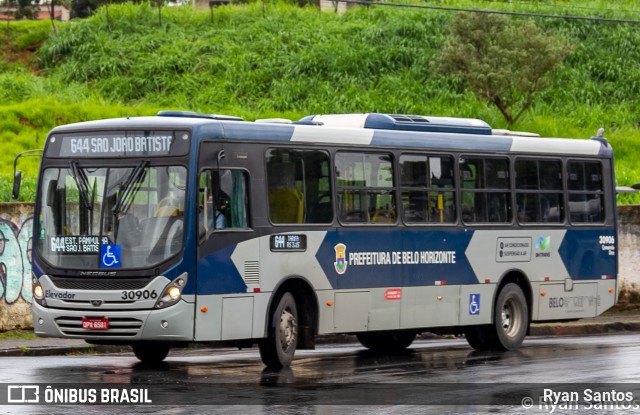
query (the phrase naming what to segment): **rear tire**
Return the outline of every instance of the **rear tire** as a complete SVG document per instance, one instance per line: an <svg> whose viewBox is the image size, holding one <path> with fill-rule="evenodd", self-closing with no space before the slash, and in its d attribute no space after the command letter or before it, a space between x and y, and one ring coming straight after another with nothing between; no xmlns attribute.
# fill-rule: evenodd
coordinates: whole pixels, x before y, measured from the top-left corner
<svg viewBox="0 0 640 415"><path fill-rule="evenodd" d="M170 350L170 345L166 343L154 342L139 342L131 345L132 348L135 355L142 363L150 365L156 365L162 362L167 356Z"/></svg>
<svg viewBox="0 0 640 415"><path fill-rule="evenodd" d="M494 317L497 341L496 346L503 350L514 350L520 347L526 335L529 325L529 313L526 299L520 287L513 283L508 283L501 291L496 302Z"/></svg>
<svg viewBox="0 0 640 415"><path fill-rule="evenodd" d="M469 345L473 348L478 351L484 351L491 350L493 342L488 340L486 336L491 330L491 326L474 326L466 328L465 333L465 337Z"/></svg>
<svg viewBox="0 0 640 415"><path fill-rule="evenodd" d="M271 318L268 329L268 335L266 339L262 340L259 344L260 355L263 362L268 368L277 369L290 366L294 356L297 344L298 336L298 317L295 299L291 293L286 292L280 298Z"/></svg>
<svg viewBox="0 0 640 415"><path fill-rule="evenodd" d="M411 345L416 336L416 332L375 332L371 333L365 332L355 334L357 338L362 345L372 351L378 353L397 353L401 352Z"/></svg>
<svg viewBox="0 0 640 415"><path fill-rule="evenodd" d="M479 351L488 350L502 351L509 350L514 350L520 347L526 335L529 325L529 315L527 302L521 288L517 285L513 283L507 283L499 293L495 305L493 319L493 324L489 325L477 326L469 327L465 333L466 338L471 347Z"/></svg>

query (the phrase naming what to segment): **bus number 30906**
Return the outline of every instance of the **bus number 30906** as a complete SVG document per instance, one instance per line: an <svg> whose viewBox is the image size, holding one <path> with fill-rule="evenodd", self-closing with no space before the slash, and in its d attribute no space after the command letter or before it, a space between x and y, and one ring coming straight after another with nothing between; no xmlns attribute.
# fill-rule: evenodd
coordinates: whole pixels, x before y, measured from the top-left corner
<svg viewBox="0 0 640 415"><path fill-rule="evenodd" d="M151 299L156 299L158 296L156 290L151 291L147 290L138 290L136 291L123 291L121 299L124 300L130 300Z"/></svg>

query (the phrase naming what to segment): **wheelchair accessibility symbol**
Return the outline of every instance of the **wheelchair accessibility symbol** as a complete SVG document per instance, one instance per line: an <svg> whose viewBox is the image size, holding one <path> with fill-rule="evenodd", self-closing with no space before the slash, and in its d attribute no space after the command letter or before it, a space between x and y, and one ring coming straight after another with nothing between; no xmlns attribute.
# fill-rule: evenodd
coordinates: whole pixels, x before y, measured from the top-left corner
<svg viewBox="0 0 640 415"><path fill-rule="evenodd" d="M121 246L113 244L101 244L100 259L100 268L120 268L121 256Z"/></svg>
<svg viewBox="0 0 640 415"><path fill-rule="evenodd" d="M480 311L480 294L470 294L469 303L469 315L479 315Z"/></svg>

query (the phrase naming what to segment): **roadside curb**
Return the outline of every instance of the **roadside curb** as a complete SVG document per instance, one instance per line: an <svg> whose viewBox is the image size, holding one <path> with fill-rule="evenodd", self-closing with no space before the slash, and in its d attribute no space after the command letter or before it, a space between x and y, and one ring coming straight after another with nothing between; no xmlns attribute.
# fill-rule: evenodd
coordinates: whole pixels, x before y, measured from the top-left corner
<svg viewBox="0 0 640 415"><path fill-rule="evenodd" d="M533 323L530 328L529 336L568 336L606 334L621 332L640 332L640 321L622 322L618 321L604 322L579 322L568 323ZM0 340L0 357L10 357L31 356L29 357L93 354L124 353L132 352L129 346L114 346L83 344L63 346L56 345L48 346L39 345L29 346L30 341L26 340L23 345L16 347L3 348ZM334 344L357 343L356 335L344 334L317 335L316 341L317 345ZM419 338L432 340L444 337L426 332L419 336ZM43 339L35 339L41 342Z"/></svg>
<svg viewBox="0 0 640 415"><path fill-rule="evenodd" d="M530 329L530 336L568 335L608 334L607 333L630 331L630 332L635 332L640 331L640 322L611 322L607 323L577 323L572 325L554 324L541 324L539 325L533 324Z"/></svg>
<svg viewBox="0 0 640 415"><path fill-rule="evenodd" d="M32 357L49 356L59 356L64 355L87 354L118 353L132 351L128 346L95 346L87 344L86 346L45 346L33 347L25 346L16 348L0 349L0 357L11 357L28 356Z"/></svg>

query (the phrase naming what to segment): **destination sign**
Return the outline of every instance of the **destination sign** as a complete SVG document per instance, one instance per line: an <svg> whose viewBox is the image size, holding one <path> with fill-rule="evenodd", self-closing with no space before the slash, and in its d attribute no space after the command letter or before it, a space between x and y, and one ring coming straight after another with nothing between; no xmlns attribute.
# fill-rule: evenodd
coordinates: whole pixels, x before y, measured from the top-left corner
<svg viewBox="0 0 640 415"><path fill-rule="evenodd" d="M183 155L187 153L189 144L189 133L184 131L112 131L110 132L90 133L86 134L52 135L49 139L47 155L53 157L71 157L75 158L104 157L148 157L174 155Z"/></svg>
<svg viewBox="0 0 640 415"><path fill-rule="evenodd" d="M100 247L101 245L110 243L108 237L104 236L54 236L50 238L50 251L54 253L65 254L76 254L83 255L96 254L100 253Z"/></svg>

